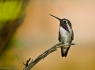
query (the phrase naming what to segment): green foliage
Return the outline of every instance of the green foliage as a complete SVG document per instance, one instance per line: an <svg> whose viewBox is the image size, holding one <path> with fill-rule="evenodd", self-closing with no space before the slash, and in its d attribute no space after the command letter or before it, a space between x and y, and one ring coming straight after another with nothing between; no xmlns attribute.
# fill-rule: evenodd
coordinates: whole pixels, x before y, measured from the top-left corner
<svg viewBox="0 0 95 70"><path fill-rule="evenodd" d="M21 17L24 12L23 11L23 2L22 1L24 0L9 0L11 1L7 0L5 1L3 0L1 1L0 2L0 22L4 21L8 21L15 20L20 17Z"/></svg>

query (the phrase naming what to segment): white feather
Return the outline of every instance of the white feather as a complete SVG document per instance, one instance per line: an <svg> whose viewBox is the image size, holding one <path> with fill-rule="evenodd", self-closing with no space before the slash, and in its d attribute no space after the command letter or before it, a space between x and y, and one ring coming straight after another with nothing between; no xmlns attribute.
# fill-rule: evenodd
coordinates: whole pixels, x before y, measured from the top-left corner
<svg viewBox="0 0 95 70"><path fill-rule="evenodd" d="M64 28L60 27L60 29L61 41L65 43L63 44L69 44L69 43L71 39L72 31L67 23L67 26L70 32L66 31ZM65 46L68 47L70 46Z"/></svg>

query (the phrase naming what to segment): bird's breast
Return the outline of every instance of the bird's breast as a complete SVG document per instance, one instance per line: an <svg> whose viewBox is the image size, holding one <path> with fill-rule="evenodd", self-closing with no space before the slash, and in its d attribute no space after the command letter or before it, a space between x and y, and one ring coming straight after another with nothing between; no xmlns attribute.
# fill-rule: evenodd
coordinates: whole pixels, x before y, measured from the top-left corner
<svg viewBox="0 0 95 70"><path fill-rule="evenodd" d="M65 28L60 27L60 35L64 37L68 36L70 33L64 29Z"/></svg>
<svg viewBox="0 0 95 70"><path fill-rule="evenodd" d="M73 35L64 29L65 28L60 27L60 31L61 41L65 43L69 43L71 39L71 35Z"/></svg>

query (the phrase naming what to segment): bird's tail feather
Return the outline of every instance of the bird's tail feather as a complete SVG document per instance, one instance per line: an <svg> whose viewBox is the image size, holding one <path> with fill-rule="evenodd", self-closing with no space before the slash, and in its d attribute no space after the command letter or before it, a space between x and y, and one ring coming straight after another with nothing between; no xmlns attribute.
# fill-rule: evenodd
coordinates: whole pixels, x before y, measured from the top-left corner
<svg viewBox="0 0 95 70"><path fill-rule="evenodd" d="M64 48L62 46L61 48L61 55L62 57L66 57L68 53L70 47L69 46L66 50L66 52L64 52Z"/></svg>
<svg viewBox="0 0 95 70"><path fill-rule="evenodd" d="M67 55L70 47L68 47L66 53L65 54L65 58Z"/></svg>
<svg viewBox="0 0 95 70"><path fill-rule="evenodd" d="M61 48L61 56L64 57L65 55L63 51L64 51L62 46Z"/></svg>

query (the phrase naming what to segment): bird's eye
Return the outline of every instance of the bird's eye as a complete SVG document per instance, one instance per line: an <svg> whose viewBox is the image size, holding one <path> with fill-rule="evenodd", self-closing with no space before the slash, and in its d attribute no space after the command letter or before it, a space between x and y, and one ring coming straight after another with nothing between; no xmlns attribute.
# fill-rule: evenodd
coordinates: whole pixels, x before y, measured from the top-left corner
<svg viewBox="0 0 95 70"><path fill-rule="evenodd" d="M67 23L67 21L65 20L62 21L65 23Z"/></svg>

